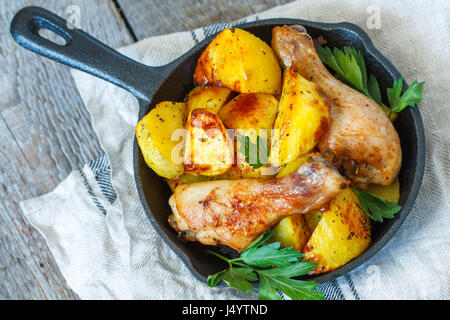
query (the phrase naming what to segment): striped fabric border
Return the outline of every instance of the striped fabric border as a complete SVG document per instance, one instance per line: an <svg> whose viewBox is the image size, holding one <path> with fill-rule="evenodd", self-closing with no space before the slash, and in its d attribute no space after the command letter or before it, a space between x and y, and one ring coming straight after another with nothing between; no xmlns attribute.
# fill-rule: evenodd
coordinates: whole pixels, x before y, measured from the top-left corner
<svg viewBox="0 0 450 320"><path fill-rule="evenodd" d="M115 202L117 198L117 194L112 184L111 177L111 168L108 157L107 158L106 154L100 157L96 160L88 163L88 166L92 172L97 183L103 195L109 202L111 205Z"/></svg>

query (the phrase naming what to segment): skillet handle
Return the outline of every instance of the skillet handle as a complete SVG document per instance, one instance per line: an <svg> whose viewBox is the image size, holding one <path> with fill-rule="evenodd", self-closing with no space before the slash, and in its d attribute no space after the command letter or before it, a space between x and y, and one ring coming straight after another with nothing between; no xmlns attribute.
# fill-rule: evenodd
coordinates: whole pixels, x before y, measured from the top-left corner
<svg viewBox="0 0 450 320"><path fill-rule="evenodd" d="M88 34L78 29L69 29L64 19L43 8L30 6L22 9L14 16L10 26L10 31L15 41L22 46L33 52L56 61L98 77L110 82L128 91L140 100L149 101L155 89L164 77L164 67L150 67L128 58L97 40ZM46 29L52 31L65 40L66 44L60 45L38 35L40 29Z"/></svg>

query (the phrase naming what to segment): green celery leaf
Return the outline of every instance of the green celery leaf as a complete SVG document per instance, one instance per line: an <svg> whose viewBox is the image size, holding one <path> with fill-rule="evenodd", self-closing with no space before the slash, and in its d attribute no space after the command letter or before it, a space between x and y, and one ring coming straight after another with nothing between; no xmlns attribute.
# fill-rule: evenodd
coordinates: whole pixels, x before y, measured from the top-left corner
<svg viewBox="0 0 450 320"><path fill-rule="evenodd" d="M353 190L358 196L362 207L372 220L379 222L383 222L383 219L386 218L392 219L396 213L397 213L403 208L395 203L388 202L373 194L365 191L359 190Z"/></svg>

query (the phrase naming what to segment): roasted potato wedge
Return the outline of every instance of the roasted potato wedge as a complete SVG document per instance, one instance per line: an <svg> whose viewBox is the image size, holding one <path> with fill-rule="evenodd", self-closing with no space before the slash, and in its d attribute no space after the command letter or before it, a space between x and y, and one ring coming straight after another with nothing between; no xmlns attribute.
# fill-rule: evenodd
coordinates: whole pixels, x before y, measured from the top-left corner
<svg viewBox="0 0 450 320"><path fill-rule="evenodd" d="M144 158L148 166L154 170L159 175L165 178L172 179L182 175L184 170L182 154L182 144L179 149L175 149L181 142L172 140L172 134L178 129L184 129L186 103L166 102L158 103L137 125L135 131L138 143L141 149ZM179 158L180 161L175 161L175 158Z"/></svg>
<svg viewBox="0 0 450 320"><path fill-rule="evenodd" d="M199 58L194 75L194 82L198 85L214 84L220 86L226 87L234 91L242 93L260 93L279 94L281 90L281 69L274 53L270 46L260 39L248 32L237 28L228 28L219 33L208 46Z"/></svg>
<svg viewBox="0 0 450 320"><path fill-rule="evenodd" d="M199 108L203 108L211 111L214 113L218 113L221 107L229 101L233 95L233 92L229 89L224 87L212 86L200 87L202 86L197 86L187 95L187 115L194 109Z"/></svg>
<svg viewBox="0 0 450 320"><path fill-rule="evenodd" d="M231 168L234 158L234 150L232 141L228 136L225 128L218 115L206 109L202 109L198 108L191 111L186 123L186 134L184 154L184 172L194 175L200 175L213 176L222 174Z"/></svg>
<svg viewBox="0 0 450 320"><path fill-rule="evenodd" d="M304 249L304 258L319 265L310 273L319 274L335 270L361 254L367 249L371 241L371 236L370 219L360 205L358 197L351 188L347 188L338 195L329 205L329 209L324 211L320 220Z"/></svg>
<svg viewBox="0 0 450 320"><path fill-rule="evenodd" d="M283 89L274 126L275 132L278 136L272 134L272 144L270 158L270 163L275 166L281 166L312 150L315 146L322 134L327 130L330 119L329 103L327 99L320 94L317 85L300 76L292 67L284 72L283 85Z"/></svg>
<svg viewBox="0 0 450 320"><path fill-rule="evenodd" d="M400 186L398 178L397 177L391 185L384 186L375 184L370 184L367 189L366 191L376 195L386 201L394 203L398 203L398 202L400 198Z"/></svg>
<svg viewBox="0 0 450 320"><path fill-rule="evenodd" d="M234 129L240 129L244 130L249 129L265 129L270 130L273 126L277 112L278 106L278 100L273 95L257 93L245 93L239 95L223 106L219 111L219 115L227 128Z"/></svg>
<svg viewBox="0 0 450 320"><path fill-rule="evenodd" d="M286 164L282 167L281 167L277 173L276 178L281 178L288 175L293 172L302 164L308 160L308 158L313 154L308 153L303 155L296 159Z"/></svg>
<svg viewBox="0 0 450 320"><path fill-rule="evenodd" d="M291 247L293 250L302 251L305 245L310 237L311 233L308 228L305 221L303 215L293 215L282 219L274 229L274 233L270 240L272 242L280 242L281 247Z"/></svg>

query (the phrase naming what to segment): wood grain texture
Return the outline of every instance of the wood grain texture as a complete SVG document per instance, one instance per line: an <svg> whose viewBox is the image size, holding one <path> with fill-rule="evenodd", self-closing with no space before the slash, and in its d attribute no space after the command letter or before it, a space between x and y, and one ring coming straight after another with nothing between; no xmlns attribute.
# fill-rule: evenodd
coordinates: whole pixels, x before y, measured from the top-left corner
<svg viewBox="0 0 450 320"><path fill-rule="evenodd" d="M81 28L113 47L117 47L131 43L132 39L113 2L102 0L6 0L0 2L0 90L0 171L0 299L77 299L76 294L68 288L43 238L28 222L23 216L19 207L19 201L37 196L49 192L73 170L78 168L103 153L90 123L90 117L83 105L67 67L38 56L20 47L14 42L9 33L9 24L13 16L20 8L30 5L41 6L67 18L66 9L69 5L78 5L81 10Z"/></svg>
<svg viewBox="0 0 450 320"><path fill-rule="evenodd" d="M41 6L67 18L66 10L69 5L78 5L81 10L81 28L112 47L118 47L132 43L134 34L137 39L196 28L210 24L234 21L252 13L259 12L290 1L283 0L222 1L206 0L197 1L175 0L166 1L146 0L1 0L0 5L0 96L0 299L78 299L77 295L67 286L42 236L29 224L20 211L19 202L51 191L73 170L77 169L103 152L91 126L89 115L84 107L70 75L68 68L38 56L18 46L9 35L9 24L13 16L20 8L31 5ZM115 3L121 7L128 22L123 21Z"/></svg>
<svg viewBox="0 0 450 320"><path fill-rule="evenodd" d="M197 0L171 0L167 1L153 0L117 0L137 39L141 39L152 36L193 29L211 24L226 22L230 22L241 19L248 15L270 9L275 6L285 4L293 0Z"/></svg>

